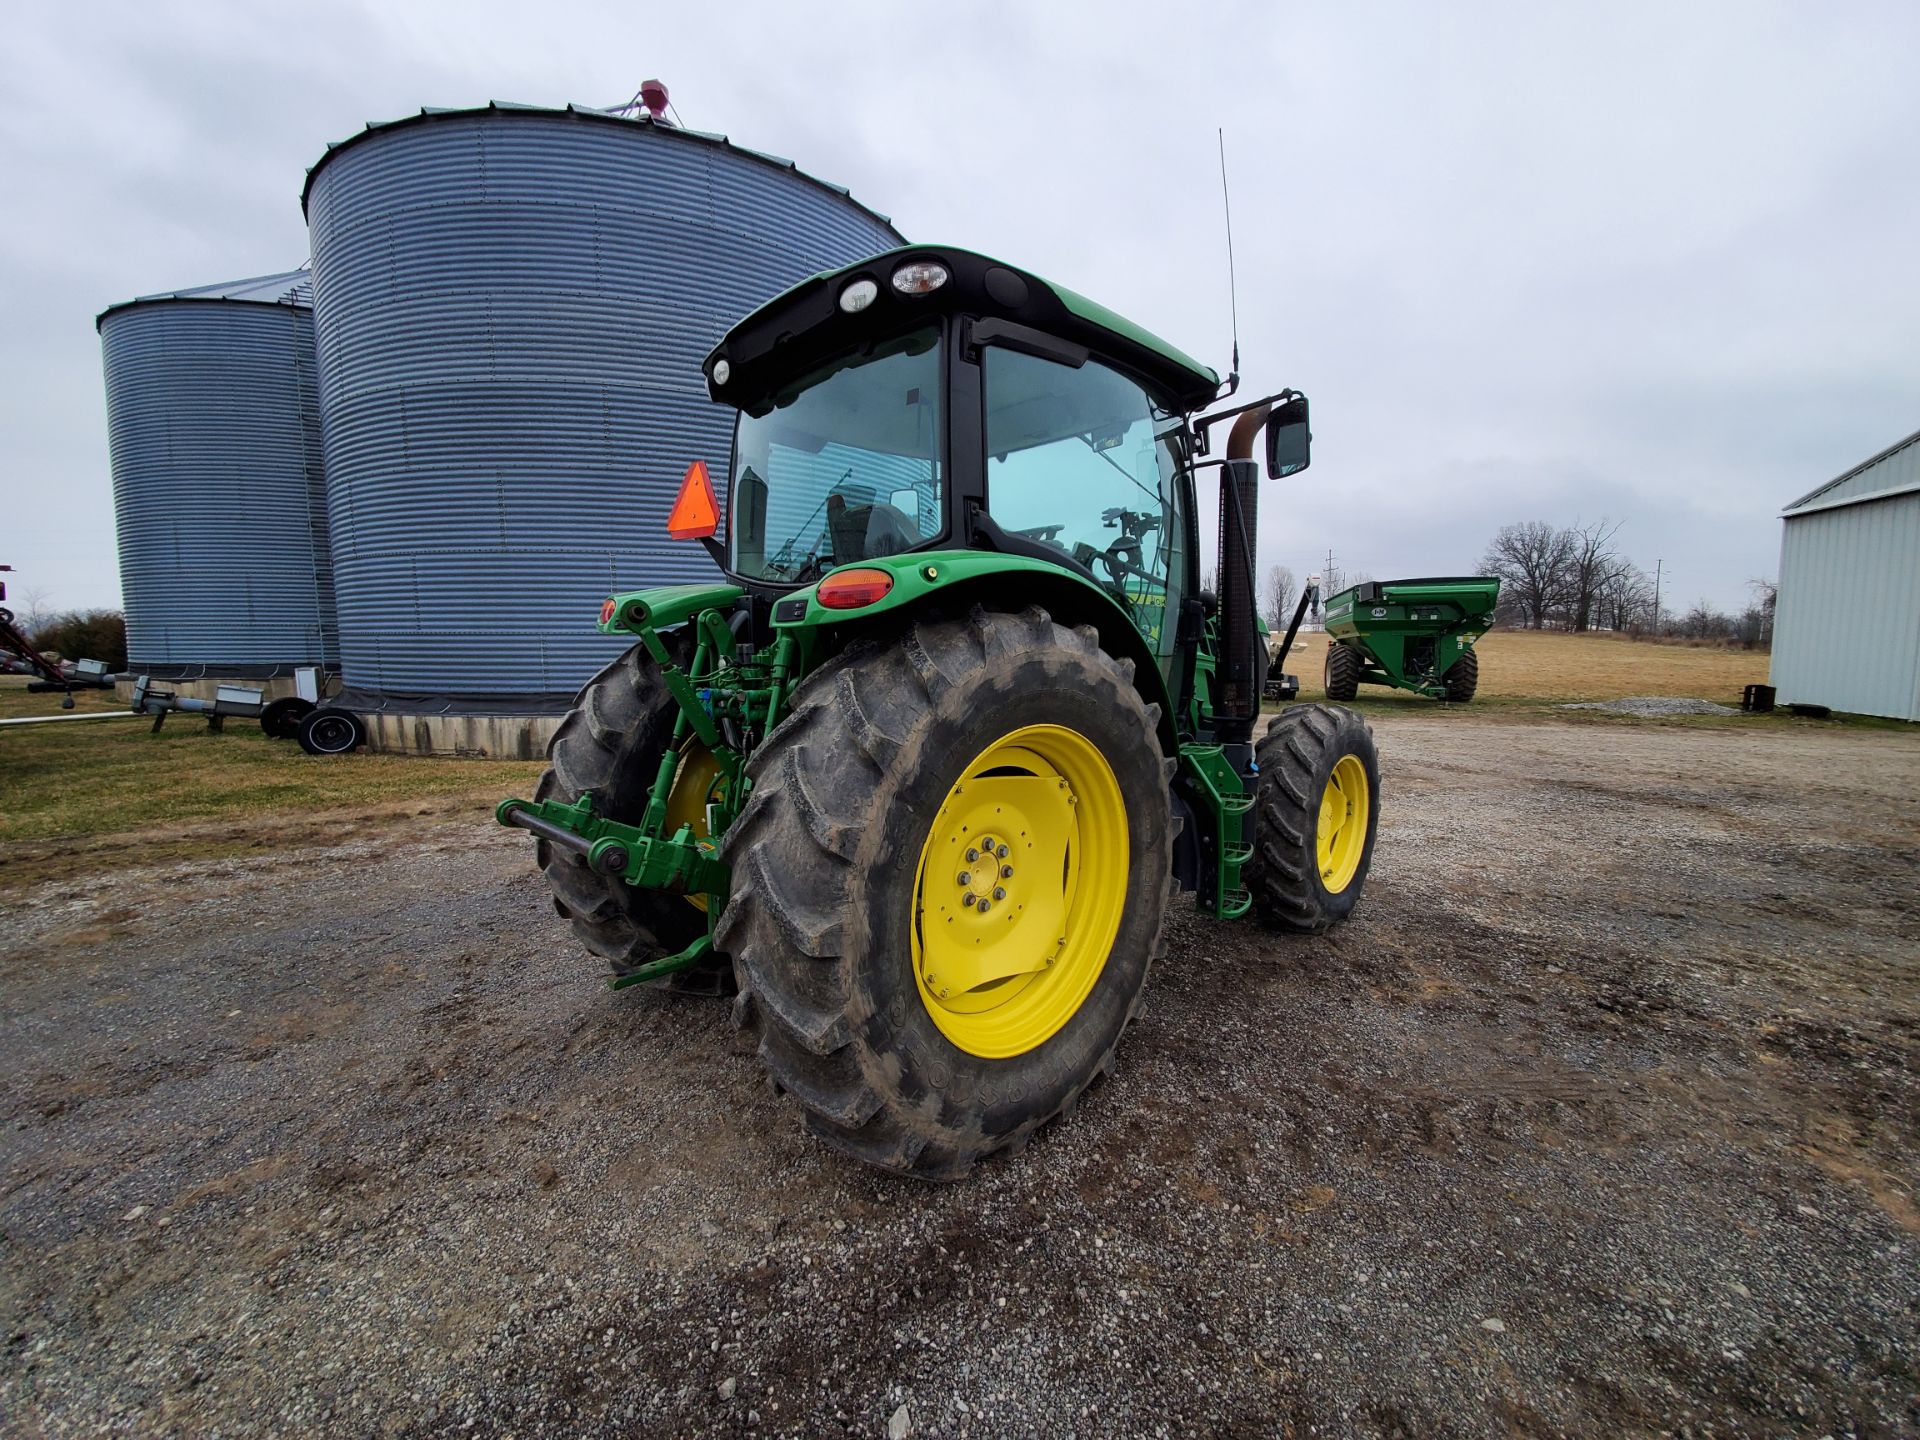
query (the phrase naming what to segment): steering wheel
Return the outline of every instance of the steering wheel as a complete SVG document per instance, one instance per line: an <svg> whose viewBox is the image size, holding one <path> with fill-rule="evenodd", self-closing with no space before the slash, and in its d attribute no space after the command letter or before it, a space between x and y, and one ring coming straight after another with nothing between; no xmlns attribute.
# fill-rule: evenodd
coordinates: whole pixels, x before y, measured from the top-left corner
<svg viewBox="0 0 1920 1440"><path fill-rule="evenodd" d="M1112 578L1106 587L1124 602L1128 601L1126 582L1129 576L1152 577L1139 563L1140 546L1138 540L1122 537L1103 550L1089 545L1076 546L1076 557L1089 566L1097 560Z"/></svg>

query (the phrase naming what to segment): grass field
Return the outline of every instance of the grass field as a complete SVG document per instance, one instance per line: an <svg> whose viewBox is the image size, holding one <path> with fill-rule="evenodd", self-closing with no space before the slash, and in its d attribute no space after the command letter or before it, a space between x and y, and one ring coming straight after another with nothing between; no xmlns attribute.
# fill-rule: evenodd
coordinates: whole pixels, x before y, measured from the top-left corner
<svg viewBox="0 0 1920 1440"><path fill-rule="evenodd" d="M228 839L221 827L265 816L280 817L273 833L308 837L321 832L351 833L413 814L470 807L479 815L499 797L529 791L542 766L534 763L377 756L309 757L292 741L269 741L251 721L229 721L224 734L210 734L201 717L172 715L158 737L139 719L0 727L0 884L15 884L45 873L56 859L68 864L90 855L103 865L122 857L150 860L189 855L201 859L262 846L258 827ZM0 679L0 715L59 714L59 695L28 695L22 679ZM119 709L110 692L82 692L75 709Z"/></svg>
<svg viewBox="0 0 1920 1440"><path fill-rule="evenodd" d="M1696 698L1737 705L1743 686L1767 681L1769 657L1765 652L1682 647L1638 642L1610 634L1579 634L1497 630L1477 643L1480 660L1479 704L1483 700L1542 702L1605 699L1644 695ZM1303 698L1321 699L1327 636L1318 633L1299 636L1285 668L1301 678ZM1359 698L1431 705L1425 698L1376 686L1362 686Z"/></svg>
<svg viewBox="0 0 1920 1440"><path fill-rule="evenodd" d="M470 810L478 821L495 800L530 790L542 767L536 762L503 762L362 755L321 759L307 756L293 743L268 741L250 722L230 722L226 734L211 735L198 717L177 715L157 737L138 719L0 728L0 885L12 885L78 865L173 858L212 859L306 837L390 834L410 816ZM1761 653L1640 644L1610 636L1496 632L1481 640L1481 693L1472 708L1564 715L1547 707L1560 701L1641 695L1684 696L1736 704L1743 684L1766 681L1768 657ZM1301 636L1286 667L1302 679L1302 699L1321 699L1326 636ZM23 677L0 677L0 717L60 713L59 696L28 694ZM1362 709L1441 708L1425 698L1368 685L1358 697ZM78 711L119 710L112 692L82 691L75 696ZM1708 724L1806 723L1741 717Z"/></svg>

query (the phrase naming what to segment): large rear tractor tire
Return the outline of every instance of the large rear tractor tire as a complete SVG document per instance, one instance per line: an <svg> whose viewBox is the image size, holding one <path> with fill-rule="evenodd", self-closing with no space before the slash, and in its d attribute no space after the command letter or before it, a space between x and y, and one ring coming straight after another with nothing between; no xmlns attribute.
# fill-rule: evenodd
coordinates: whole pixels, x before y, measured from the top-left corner
<svg viewBox="0 0 1920 1440"><path fill-rule="evenodd" d="M1453 703L1467 703L1473 699L1477 690L1478 668L1477 651L1468 647L1445 673L1441 680L1446 690L1446 699Z"/></svg>
<svg viewBox="0 0 1920 1440"><path fill-rule="evenodd" d="M1325 662L1324 689L1327 700L1341 702L1351 701L1356 697L1361 666L1361 656L1351 647L1337 641L1329 644Z"/></svg>
<svg viewBox="0 0 1920 1440"><path fill-rule="evenodd" d="M1033 607L1018 615L974 610L967 619L921 620L885 643L858 641L799 688L793 711L749 762L753 796L722 842L734 881L716 941L733 959L740 991L735 1010L777 1087L800 1103L810 1129L849 1156L929 1181L959 1179L984 1155L1022 1143L1109 1069L1160 946L1171 873L1168 767L1156 737L1157 717L1134 689L1128 664L1103 652L1091 627L1065 628Z"/></svg>
<svg viewBox="0 0 1920 1440"><path fill-rule="evenodd" d="M548 746L549 767L536 786L535 799L572 802L591 790L599 815L634 824L642 818L661 758L671 741L677 707L644 647L637 644L585 684ZM637 887L589 869L580 857L541 840L536 843L536 857L552 892L554 906L588 950L605 959L616 976L683 949L707 929L701 905L685 896ZM714 995L731 991L731 968L718 960L653 982L654 987ZM670 803L704 833L704 795L685 796L681 790L698 787L711 768L700 765L702 752L688 754ZM685 649L677 635L668 644Z"/></svg>
<svg viewBox="0 0 1920 1440"><path fill-rule="evenodd" d="M1369 728L1356 712L1334 705L1299 705L1280 713L1258 744L1255 849L1244 873L1260 920L1273 929L1318 934L1353 913L1370 867L1379 815L1378 757Z"/></svg>

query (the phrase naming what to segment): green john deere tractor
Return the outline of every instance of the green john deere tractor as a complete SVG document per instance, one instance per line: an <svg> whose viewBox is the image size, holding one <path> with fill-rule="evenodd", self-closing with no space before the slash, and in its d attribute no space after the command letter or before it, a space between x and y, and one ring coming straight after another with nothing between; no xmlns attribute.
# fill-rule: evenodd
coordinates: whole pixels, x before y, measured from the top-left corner
<svg viewBox="0 0 1920 1440"><path fill-rule="evenodd" d="M1268 654L1258 635L1253 562L1261 427L1270 478L1308 466L1307 400L1295 391L1223 409L1217 374L1101 306L1013 267L957 249L913 245L802 283L735 325L706 361L710 396L738 410L724 525L704 462L691 466L667 528L708 546L724 580L612 595L599 625L635 643L585 686L557 733L535 798L502 802L497 818L532 832L558 910L623 985L646 982L726 993L774 1080L829 1143L862 1160L927 1179L951 1179L1065 1111L1112 1060L1158 953L1172 888L1192 889L1203 914L1311 934L1349 915L1366 880L1379 811L1376 749L1362 720L1339 706L1294 706L1257 734ZM1213 467L1221 484L1217 596L1201 590L1195 476ZM1213 428L1228 421L1225 457L1209 459Z"/></svg>

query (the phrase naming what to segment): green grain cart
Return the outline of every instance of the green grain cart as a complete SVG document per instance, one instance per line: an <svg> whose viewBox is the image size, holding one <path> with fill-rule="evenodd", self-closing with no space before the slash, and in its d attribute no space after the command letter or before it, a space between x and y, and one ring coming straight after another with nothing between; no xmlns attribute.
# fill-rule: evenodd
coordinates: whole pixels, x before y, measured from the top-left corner
<svg viewBox="0 0 1920 1440"><path fill-rule="evenodd" d="M1499 586L1498 577L1441 577L1365 583L1347 588L1327 600L1324 625L1331 639L1326 658L1325 691L1328 700L1352 701L1360 683L1384 685L1458 703L1470 701L1476 692L1480 664L1473 644L1494 622Z"/></svg>
<svg viewBox="0 0 1920 1440"><path fill-rule="evenodd" d="M1378 762L1369 729L1352 710L1303 704L1256 728L1268 654L1259 641L1253 564L1263 427L1268 478L1296 475L1309 464L1307 399L1294 391L1233 405L1215 372L1101 306L1016 268L959 249L913 245L804 282L735 325L705 362L709 396L739 412L723 498L700 461L690 467L667 529L706 546L723 574L708 584L618 593L605 600L599 628L633 643L580 692L533 797L502 802L498 820L531 831L557 909L616 979L735 994L734 1013L775 1082L827 1142L864 1161L923 1178L951 1179L1062 1113L1106 1070L1140 1002L1174 888L1193 890L1201 914L1312 934L1350 915L1367 876L1378 818ZM1202 560L1195 480L1211 468L1221 484L1220 551ZM1223 578L1218 595L1201 590L1208 559ZM1207 459L1215 426L1229 430L1223 456Z"/></svg>

